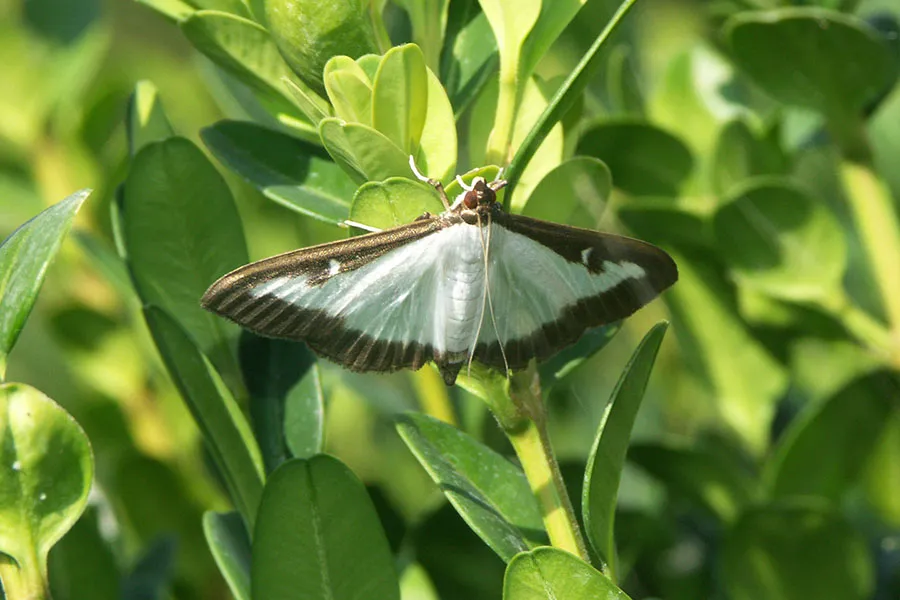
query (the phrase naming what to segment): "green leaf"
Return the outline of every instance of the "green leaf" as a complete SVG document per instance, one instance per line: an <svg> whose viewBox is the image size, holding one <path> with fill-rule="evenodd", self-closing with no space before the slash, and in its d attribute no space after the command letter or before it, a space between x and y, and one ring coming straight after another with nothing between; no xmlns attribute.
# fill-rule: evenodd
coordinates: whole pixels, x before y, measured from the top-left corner
<svg viewBox="0 0 900 600"><path fill-rule="evenodd" d="M183 32L194 47L209 58L217 65L257 92L261 101L274 115L282 112L296 117L302 115L286 92L281 79L292 77L292 73L266 29L253 21L224 12L200 10L180 23Z"/></svg>
<svg viewBox="0 0 900 600"><path fill-rule="evenodd" d="M350 212L350 220L375 227L385 229L411 222L426 212L439 215L444 209L439 196L434 187L423 182L398 177L394 177L381 182L369 182L360 187L354 197Z"/></svg>
<svg viewBox="0 0 900 600"><path fill-rule="evenodd" d="M614 532L615 509L620 479L634 422L644 394L658 351L669 324L661 321L645 335L622 374L612 395L597 433L585 472L582 496L582 509L586 533L592 547L614 578L617 573Z"/></svg>
<svg viewBox="0 0 900 600"><path fill-rule="evenodd" d="M369 181L379 181L392 177L403 177L411 174L407 156L399 147L381 133L370 127L356 123L347 123L335 118L322 119L319 125L319 131L325 148L335 161L339 165L359 184Z"/></svg>
<svg viewBox="0 0 900 600"><path fill-rule="evenodd" d="M737 192L716 211L713 222L719 256L726 262L737 281L777 298L795 301L810 301L823 300L839 294L847 259L847 252L842 230L836 219L823 204L815 201L798 188L778 180L753 180Z"/></svg>
<svg viewBox="0 0 900 600"><path fill-rule="evenodd" d="M449 0L397 0L396 4L402 7L408 14L412 27L413 41L422 50L426 64L432 70L438 69L448 17Z"/></svg>
<svg viewBox="0 0 900 600"><path fill-rule="evenodd" d="M165 365L202 434L207 445L223 477L232 499L248 527L252 527L262 491L264 470L259 448L248 424L235 400L209 362L186 331L162 309L148 305L144 310L145 319Z"/></svg>
<svg viewBox="0 0 900 600"><path fill-rule="evenodd" d="M629 116L635 118L641 118L645 116L644 100L634 64L632 54L628 46L618 45L611 49L607 68L606 89L613 112L616 116Z"/></svg>
<svg viewBox="0 0 900 600"><path fill-rule="evenodd" d="M86 506L93 478L93 461L89 441L82 429L67 412L39 391L25 384L0 384L0 552L10 559L0 560L0 578L8 598L42 598L46 589L47 556L51 548L76 522Z"/></svg>
<svg viewBox="0 0 900 600"><path fill-rule="evenodd" d="M302 214L336 225L346 219L356 186L320 147L249 122L221 121L201 131L201 138L216 158L256 187L267 197Z"/></svg>
<svg viewBox="0 0 900 600"><path fill-rule="evenodd" d="M425 120L419 141L419 151L416 157L417 166L431 178L445 182L450 181L454 174L458 153L456 132L457 128L452 105L440 81L432 71L427 69L427 96L428 102Z"/></svg>
<svg viewBox="0 0 900 600"><path fill-rule="evenodd" d="M225 12L244 17L250 17L247 0L191 0L200 10L216 10Z"/></svg>
<svg viewBox="0 0 900 600"><path fill-rule="evenodd" d="M146 598L159 598L170 588L174 574L175 555L177 544L176 538L171 535L164 535L156 538L143 551L130 571L123 580L121 595L122 600L142 600Z"/></svg>
<svg viewBox="0 0 900 600"><path fill-rule="evenodd" d="M891 415L896 409L896 391L900 383L894 374L881 371L854 380L825 402L809 406L805 414L794 420L783 436L766 466L764 480L772 497L803 496L816 496L838 502L845 491L857 482Z"/></svg>
<svg viewBox="0 0 900 600"><path fill-rule="evenodd" d="M322 451L324 410L322 392L315 355L303 344L291 341L263 338L249 332L242 332L239 348L239 359L250 399L250 412L256 437L259 442L267 472L271 472L284 461L293 456L305 458Z"/></svg>
<svg viewBox="0 0 900 600"><path fill-rule="evenodd" d="M894 410L889 417L883 432L867 462L863 480L863 486L867 503L879 517L884 522L895 528L900 524L900 474L895 467L900 459L900 411Z"/></svg>
<svg viewBox="0 0 900 600"><path fill-rule="evenodd" d="M687 206L685 200L660 197L631 198L627 203L623 203L617 206L617 216L630 232L640 238L666 247L702 249L708 251L712 250L713 242L707 216L701 212Z"/></svg>
<svg viewBox="0 0 900 600"><path fill-rule="evenodd" d="M679 282L663 296L670 311L675 329L679 332L678 341L687 364L697 374L712 397L717 415L723 424L736 433L751 452L760 454L769 438L769 428L775 404L787 387L787 375L784 369L758 340L752 336L740 319L733 301L734 292L706 251L669 250L679 268Z"/></svg>
<svg viewBox="0 0 900 600"><path fill-rule="evenodd" d="M101 518L99 509L94 506L88 506L83 514L64 537L54 546L49 555L48 566L50 582L50 589L55 600L120 600L121 576L117 559L110 544L102 537L100 524Z"/></svg>
<svg viewBox="0 0 900 600"><path fill-rule="evenodd" d="M751 509L744 513L727 536L722 553L722 582L728 597L734 600L758 600L762 598L777 598L781 600L808 600L812 598L839 598L843 600L861 600L872 597L874 581L873 563L867 541L836 511L816 504L795 502L791 504L773 505Z"/></svg>
<svg viewBox="0 0 900 600"><path fill-rule="evenodd" d="M769 94L780 102L818 111L830 119L855 119L867 102L888 88L896 74L896 64L887 46L873 29L858 19L829 10L810 7L801 7L739 14L728 23L725 30L735 62Z"/></svg>
<svg viewBox="0 0 900 600"><path fill-rule="evenodd" d="M531 551L518 554L508 565L504 582L504 600L628 600L628 596L604 575L582 560L564 551L550 547L542 547Z"/></svg>
<svg viewBox="0 0 900 600"><path fill-rule="evenodd" d="M288 64L307 85L320 95L326 94L322 78L325 66L331 57L343 55L355 59L361 56L379 52L378 42L368 10L368 2L346 0L324 3L319 0L264 0L265 16L271 35Z"/></svg>
<svg viewBox="0 0 900 600"><path fill-rule="evenodd" d="M203 514L203 528L206 539L220 572L225 579L235 600L250 600L250 575L251 553L250 540L244 523L237 512L219 513L209 511Z"/></svg>
<svg viewBox="0 0 900 600"><path fill-rule="evenodd" d="M448 48L445 52L441 64L441 75L440 80L444 83L456 116L461 115L496 71L499 61L496 41L484 13L477 9L477 0L468 0L464 2L458 0L451 3L447 29Z"/></svg>
<svg viewBox="0 0 900 600"><path fill-rule="evenodd" d="M252 599L257 600L285 600L299 598L314 600L354 600L364 598L399 600L399 587L392 556L383 530L365 488L349 468L332 456L318 455L307 460L297 459L286 462L272 474L265 488L253 537L252 566Z"/></svg>
<svg viewBox="0 0 900 600"><path fill-rule="evenodd" d="M408 413L398 418L397 427L399 433L410 449L470 527L506 562L518 553L546 542L541 512L522 471L505 458L459 430L423 414Z"/></svg>
<svg viewBox="0 0 900 600"><path fill-rule="evenodd" d="M47 209L18 228L0 244L0 380L5 374L7 357L12 349L36 299L48 267L57 252L81 205L91 192L83 189Z"/></svg>
<svg viewBox="0 0 900 600"><path fill-rule="evenodd" d="M199 148L186 139L175 137L145 146L134 158L124 186L122 207L125 244L136 289L144 304L157 306L174 315L231 384L240 378L234 354L238 327L202 309L199 300L208 287L219 277L249 261L239 217L229 187Z"/></svg>
<svg viewBox="0 0 900 600"><path fill-rule="evenodd" d="M589 157L574 157L562 163L546 174L531 193L522 211L523 215L549 221L583 227L591 227L597 222L605 206L612 189L612 181L610 171L602 161Z"/></svg>
<svg viewBox="0 0 900 600"><path fill-rule="evenodd" d="M181 0L136 0L137 3L142 4L154 10L158 13L172 21L177 23L187 18L196 10L195 7Z"/></svg>
<svg viewBox="0 0 900 600"><path fill-rule="evenodd" d="M511 2L507 0L478 0L494 34L500 54L501 72L508 72L513 75L518 75L524 43L529 33L535 25L541 12L541 0L527 0L516 2ZM521 81L527 81L529 77L525 77Z"/></svg>
<svg viewBox="0 0 900 600"><path fill-rule="evenodd" d="M539 364L538 369L542 388L546 391L568 376L580 366L605 347L620 330L621 322L617 322L588 330L578 341Z"/></svg>
<svg viewBox="0 0 900 600"><path fill-rule="evenodd" d="M426 118L428 91L428 79L424 56L418 46L411 44L391 48L383 57L373 83L372 104L372 121L374 129L382 133L407 155L416 154Z"/></svg>
<svg viewBox="0 0 900 600"><path fill-rule="evenodd" d="M506 197L511 197L523 173L550 132L562 119L581 97L588 84L592 79L601 65L599 52L610 35L637 0L623 0L616 12L565 81L559 87L539 116L531 122L529 130L522 138L506 172L506 176L509 181L509 187Z"/></svg>
<svg viewBox="0 0 900 600"><path fill-rule="evenodd" d="M554 1L540 1L540 13L534 25L528 33L522 48L518 74L520 80L527 80L534 72L535 68L562 32L588 0L554 0ZM518 10L522 3L511 2L507 3L514 10Z"/></svg>
<svg viewBox="0 0 900 600"><path fill-rule="evenodd" d="M786 175L788 170L787 159L776 140L761 135L752 130L744 119L736 119L725 125L720 132L713 155L712 176L712 188L718 195L725 195L731 192L735 187L756 176L769 175Z"/></svg>
<svg viewBox="0 0 900 600"><path fill-rule="evenodd" d="M720 448L693 447L680 444L661 444L647 443L632 445L628 452L628 459L665 485L668 490L688 499L695 505L700 506L726 524L732 523L739 515L742 510L755 496L755 483L744 467Z"/></svg>
<svg viewBox="0 0 900 600"><path fill-rule="evenodd" d="M638 196L676 196L693 169L693 160L690 150L676 137L650 124L637 121L608 121L599 123L585 131L577 145L577 153L596 157L604 161L611 171L614 185L627 193Z"/></svg>
<svg viewBox="0 0 900 600"><path fill-rule="evenodd" d="M138 151L151 142L162 141L174 135L174 131L159 99L157 87L150 81L144 80L137 83L129 100L127 111L127 126L126 130L129 147L129 154L133 157Z"/></svg>
<svg viewBox="0 0 900 600"><path fill-rule="evenodd" d="M346 56L335 56L326 63L323 76L324 84L330 101L334 109L335 116L346 121L356 122L372 127L372 83L365 71L353 60Z"/></svg>

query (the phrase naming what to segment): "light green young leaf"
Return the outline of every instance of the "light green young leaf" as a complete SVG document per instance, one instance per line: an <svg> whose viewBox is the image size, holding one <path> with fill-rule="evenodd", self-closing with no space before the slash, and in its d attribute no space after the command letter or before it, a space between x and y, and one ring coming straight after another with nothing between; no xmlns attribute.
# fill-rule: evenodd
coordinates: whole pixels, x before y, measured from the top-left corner
<svg viewBox="0 0 900 600"><path fill-rule="evenodd" d="M508 565L504 582L504 600L628 600L628 596L607 577L579 558L562 550L550 547L542 547L531 551L518 554Z"/></svg>
<svg viewBox="0 0 900 600"><path fill-rule="evenodd" d="M480 10L473 17L471 12L475 10L475 0L470 0L469 4L456 2L450 5L450 21L448 25L448 42L451 46L450 52L445 53L440 70L441 80L445 86L456 116L461 116L471 102L478 96L481 90L498 68L499 58L496 42L486 17Z"/></svg>
<svg viewBox="0 0 900 600"><path fill-rule="evenodd" d="M5 557L0 562L0 578L8 599L45 597L47 582L47 556L52 546L74 525L86 506L92 482L94 466L89 441L83 430L66 411L39 391L25 384L0 384L0 551Z"/></svg>
<svg viewBox="0 0 900 600"><path fill-rule="evenodd" d="M363 484L346 465L331 456L319 455L306 460L296 459L286 462L272 474L265 488L253 537L251 583L253 600L287 600L293 598L316 600L354 600L368 598L383 600L400 600L399 586L391 552L377 514Z"/></svg>
<svg viewBox="0 0 900 600"><path fill-rule="evenodd" d="M450 0L397 0L396 3L402 7L408 14L412 27L413 42L422 50L426 64L433 72L438 70L447 22Z"/></svg>
<svg viewBox="0 0 900 600"><path fill-rule="evenodd" d="M607 406L606 412L597 433L585 472L582 503L582 508L587 538L604 565L604 571L614 578L617 574L614 529L615 512L619 483L635 419L642 400L658 352L669 323L661 322L653 327L644 337L622 374Z"/></svg>
<svg viewBox="0 0 900 600"><path fill-rule="evenodd" d="M419 47L413 44L408 44L392 48L383 57L373 83L372 104L372 122L374 129L382 133L407 155L416 154L424 125L428 106L428 80L424 57Z"/></svg>
<svg viewBox="0 0 900 600"><path fill-rule="evenodd" d="M354 197L350 212L350 220L377 228L386 229L409 223L426 212L439 215L445 209L434 187L422 182L404 178L394 177L381 182L369 182L360 187Z"/></svg>
<svg viewBox="0 0 900 600"><path fill-rule="evenodd" d="M392 177L406 177L411 174L408 157L400 148L384 135L374 129L358 123L347 123L337 118L327 118L320 121L319 130L325 148L339 166L344 169L359 185L368 181L379 181Z"/></svg>
<svg viewBox="0 0 900 600"><path fill-rule="evenodd" d="M323 78L328 97L334 109L335 116L346 121L360 123L372 127L372 83L364 70L353 60L345 56L337 56L328 61L325 67Z"/></svg>
<svg viewBox="0 0 900 600"><path fill-rule="evenodd" d="M530 78L535 68L557 38L585 4L588 0L544 0L540 3L540 14L527 36L521 50L521 60L519 65L518 76L520 80L524 81ZM509 5L516 10L522 4L513 2Z"/></svg>
<svg viewBox="0 0 900 600"><path fill-rule="evenodd" d="M454 176L457 158L457 128L452 106L440 81L429 68L427 75L428 105L424 124L419 141L419 151L416 157L417 166L431 178L446 182Z"/></svg>
<svg viewBox="0 0 900 600"><path fill-rule="evenodd" d="M82 190L47 209L18 228L0 246L0 380L5 375L6 361L33 306L50 262L55 256L79 209L91 191Z"/></svg>
<svg viewBox="0 0 900 600"><path fill-rule="evenodd" d="M454 427L422 414L409 413L398 418L397 429L404 441L469 526L505 561L510 561L517 553L547 542L541 512L523 472L505 458Z"/></svg>
<svg viewBox="0 0 900 600"><path fill-rule="evenodd" d="M135 0L140 4L147 6L171 21L177 23L187 18L196 10L195 7L181 0Z"/></svg>

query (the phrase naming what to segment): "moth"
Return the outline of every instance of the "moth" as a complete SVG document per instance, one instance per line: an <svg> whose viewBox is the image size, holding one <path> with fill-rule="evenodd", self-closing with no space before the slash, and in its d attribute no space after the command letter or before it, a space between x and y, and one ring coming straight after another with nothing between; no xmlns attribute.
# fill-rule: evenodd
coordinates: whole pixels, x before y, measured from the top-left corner
<svg viewBox="0 0 900 600"><path fill-rule="evenodd" d="M544 360L578 340L586 330L628 317L676 282L678 275L674 260L660 248L631 238L553 223L505 212L496 197L507 181L476 177L470 186L458 178L463 190L451 204L441 184L420 174L410 159L414 175L436 188L446 209L440 215L424 214L411 223L347 239L296 250L249 264L223 276L210 287L201 300L202 306L260 335L302 341L321 356L355 371L385 372L418 368L433 360L447 385L453 385L462 367L474 361L506 372L525 368L531 359Z"/></svg>

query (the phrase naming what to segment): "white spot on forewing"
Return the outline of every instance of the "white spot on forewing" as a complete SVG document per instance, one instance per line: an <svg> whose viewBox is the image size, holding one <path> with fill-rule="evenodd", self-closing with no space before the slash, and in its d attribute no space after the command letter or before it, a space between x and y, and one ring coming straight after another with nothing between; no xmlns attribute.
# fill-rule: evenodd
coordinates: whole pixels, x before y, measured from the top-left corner
<svg viewBox="0 0 900 600"><path fill-rule="evenodd" d="M628 261L623 261L618 263L608 260L603 262L602 271L597 278L599 290L603 292L607 291L618 285L628 279L638 279L644 277L646 273L644 269L635 263Z"/></svg>
<svg viewBox="0 0 900 600"><path fill-rule="evenodd" d="M330 276L334 276L339 272L340 268L340 262L332 258L329 262L329 268L328 272Z"/></svg>
<svg viewBox="0 0 900 600"><path fill-rule="evenodd" d="M582 258L582 263L586 266L590 265L589 264L589 258L593 251L593 250L594 249L591 247L584 249L581 254Z"/></svg>

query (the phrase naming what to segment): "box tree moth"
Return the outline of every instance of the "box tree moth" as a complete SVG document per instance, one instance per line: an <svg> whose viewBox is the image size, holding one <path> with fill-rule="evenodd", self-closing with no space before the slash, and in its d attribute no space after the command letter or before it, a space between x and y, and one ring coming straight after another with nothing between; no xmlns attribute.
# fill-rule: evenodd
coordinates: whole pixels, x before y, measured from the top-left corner
<svg viewBox="0 0 900 600"><path fill-rule="evenodd" d="M496 196L506 181L477 178L468 186L450 203L439 182L422 177L410 160L415 175L437 188L446 210L439 215L425 214L406 225L285 253L241 267L215 282L201 299L202 306L260 335L304 341L318 354L355 371L393 371L404 368L418 369L430 360L436 363L447 385L453 385L461 368L473 360L505 372L525 368L531 359L543 360L576 341L588 329L629 316L678 280L676 264L668 254L653 245L625 237L505 213Z"/></svg>

